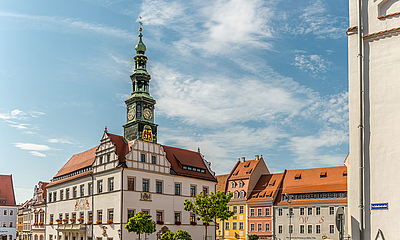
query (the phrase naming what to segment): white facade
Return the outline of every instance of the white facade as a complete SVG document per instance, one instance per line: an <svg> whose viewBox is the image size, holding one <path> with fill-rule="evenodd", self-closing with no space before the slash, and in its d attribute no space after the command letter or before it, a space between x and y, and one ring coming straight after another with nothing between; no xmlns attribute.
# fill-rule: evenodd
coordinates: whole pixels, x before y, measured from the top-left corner
<svg viewBox="0 0 400 240"><path fill-rule="evenodd" d="M380 231L385 239L399 239L399 234L397 218L400 212L398 184L400 180L400 175L396 172L400 167L398 159L400 155L400 129L398 125L400 118L400 83L399 79L400 59L400 0L362 0L362 50L363 60L361 65L363 68L364 98L362 110L363 128L359 128L360 122L360 84L358 55L358 38L356 26L358 17L357 0L350 0L350 27L348 31L349 71L350 153L348 164L349 176L348 186L349 202L349 213L351 220L348 225L352 239L374 239ZM360 152L363 157L364 174L362 204L360 204L360 175L359 171L360 161ZM380 204L384 209L376 210L371 210L375 204ZM360 216L360 205L364 207L363 214L364 222ZM360 237L360 222L362 222L364 235ZM363 136L358 132L362 129ZM359 143L362 138L362 145Z"/></svg>
<svg viewBox="0 0 400 240"><path fill-rule="evenodd" d="M196 226L190 225L190 213L183 210L184 199L191 197L191 187L196 186L197 193L205 188L214 193L216 181L203 180L197 178L174 175L169 172L171 166L161 145L137 140L129 143L129 152L125 157L126 168L120 167L116 150L117 146L110 139L107 133L105 133L96 152L96 159L92 166L93 174L80 173L86 176L80 177L54 185L50 184L47 189L49 198L46 219L46 240L88 240L93 239L116 240L120 239L129 240L138 238L136 234L127 232L124 227L128 221L128 215L142 211L149 213L155 221L160 220L157 225L156 232L148 236L147 239L154 240L160 237L159 233L162 227L174 232L178 229L187 230L191 235L193 239L200 239L204 234L204 226L200 223ZM57 224L56 219L70 219L75 216L76 222L72 224L70 220L65 224ZM215 226L210 226L207 231L211 237L215 239ZM175 224L176 213L180 215L180 225ZM93 224L87 224L90 214L92 214ZM180 186L180 195L176 194L176 185ZM85 221L81 224L77 221L81 216ZM93 189L93 195L88 191L92 183ZM66 192L68 188L70 198L66 199ZM74 198L74 186L78 191ZM107 224L107 220L113 220L113 224ZM141 154L146 155L143 163ZM101 220L102 224L97 224L96 220ZM63 200L59 199L62 190ZM80 194L81 186L83 190L83 195ZM56 202L53 196L56 192ZM144 240L144 234L140 237ZM157 181L159 185L156 189ZM53 225L49 225L52 220Z"/></svg>
<svg viewBox="0 0 400 240"><path fill-rule="evenodd" d="M17 214L17 206L10 206L4 205L6 206L0 206L0 236L0 240L15 240L16 238L16 234Z"/></svg>

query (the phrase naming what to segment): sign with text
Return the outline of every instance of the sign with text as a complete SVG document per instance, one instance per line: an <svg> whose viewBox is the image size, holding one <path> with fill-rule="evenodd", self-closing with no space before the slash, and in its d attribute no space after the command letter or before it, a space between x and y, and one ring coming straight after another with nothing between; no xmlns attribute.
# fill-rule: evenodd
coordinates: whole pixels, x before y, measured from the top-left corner
<svg viewBox="0 0 400 240"><path fill-rule="evenodd" d="M388 203L371 203L371 210L388 210Z"/></svg>

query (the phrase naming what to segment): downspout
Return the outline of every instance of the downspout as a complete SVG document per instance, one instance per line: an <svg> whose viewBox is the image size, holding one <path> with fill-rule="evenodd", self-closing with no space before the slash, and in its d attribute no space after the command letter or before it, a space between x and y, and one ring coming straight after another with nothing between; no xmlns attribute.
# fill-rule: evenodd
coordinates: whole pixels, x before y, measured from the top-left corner
<svg viewBox="0 0 400 240"><path fill-rule="evenodd" d="M95 216L94 209L95 211L94 206L94 188L95 190L94 181L94 168L91 169L93 169L92 172L91 176L92 178L92 190L91 194L92 198L92 221L91 228L92 236L92 240L94 240L95 239L93 227L94 223Z"/></svg>
<svg viewBox="0 0 400 240"><path fill-rule="evenodd" d="M364 149L364 128L363 124L364 120L364 94L363 89L364 85L363 78L363 49L362 26L362 0L357 0L358 20L358 53L357 58L358 56L359 78L359 124L358 128L359 136L359 195L359 216L360 240L364 239L363 233L364 235L363 227L364 229L364 197L363 199L364 191L364 184L363 180L364 176L364 153L363 155Z"/></svg>
<svg viewBox="0 0 400 240"><path fill-rule="evenodd" d="M121 202L120 219L120 240L122 239L123 233L123 213L124 215L123 208L123 201L124 203L123 192L124 192L123 185L124 178L123 174L124 170L124 166L122 166L121 177Z"/></svg>

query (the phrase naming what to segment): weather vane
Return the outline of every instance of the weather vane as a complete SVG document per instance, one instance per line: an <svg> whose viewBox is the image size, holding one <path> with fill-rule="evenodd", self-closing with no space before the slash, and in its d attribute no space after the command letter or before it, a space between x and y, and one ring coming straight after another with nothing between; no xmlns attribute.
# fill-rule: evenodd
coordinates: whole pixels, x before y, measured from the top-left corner
<svg viewBox="0 0 400 240"><path fill-rule="evenodd" d="M143 24L141 21L141 18L143 17L139 16L140 21L139 22L140 26L139 31L142 32L142 28Z"/></svg>

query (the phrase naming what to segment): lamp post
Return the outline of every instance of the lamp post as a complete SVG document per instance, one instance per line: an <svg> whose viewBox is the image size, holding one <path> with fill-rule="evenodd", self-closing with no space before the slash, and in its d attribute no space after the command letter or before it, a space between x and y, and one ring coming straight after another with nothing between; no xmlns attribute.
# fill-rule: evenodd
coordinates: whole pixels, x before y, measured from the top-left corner
<svg viewBox="0 0 400 240"><path fill-rule="evenodd" d="M285 194L286 199L287 197L287 201L289 204L289 214L288 212L289 220L289 240L291 240L291 234L292 232L291 225L292 227L291 223L291 219L293 214L291 208L291 196L286 193Z"/></svg>

